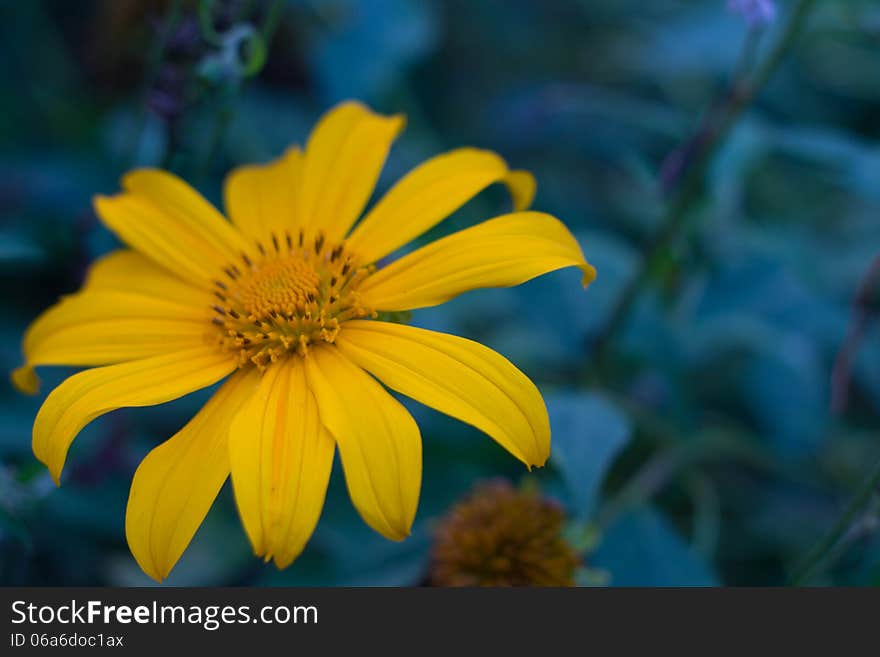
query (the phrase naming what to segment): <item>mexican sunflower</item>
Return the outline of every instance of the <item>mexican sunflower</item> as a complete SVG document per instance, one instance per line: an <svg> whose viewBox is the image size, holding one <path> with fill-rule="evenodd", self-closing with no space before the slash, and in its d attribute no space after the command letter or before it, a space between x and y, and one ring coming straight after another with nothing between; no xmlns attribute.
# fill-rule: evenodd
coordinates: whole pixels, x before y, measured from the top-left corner
<svg viewBox="0 0 880 657"><path fill-rule="evenodd" d="M471 340L377 319L380 313L434 306L474 288L514 286L547 272L570 266L581 268L585 285L596 275L567 228L551 215L527 211L536 189L530 173L510 170L496 153L464 147L435 157L404 176L360 220L393 140L404 127L404 117L377 115L359 103L346 102L321 117L302 151L294 147L270 164L237 168L225 180L224 201L229 220L182 180L161 170L139 169L124 175L121 193L93 200L98 217L127 246L94 262L81 289L44 312L28 329L22 343L26 363L12 374L18 388L35 393L39 383L33 368L44 365L92 366L64 381L47 396L34 421L33 450L58 484L71 442L88 422L116 408L158 405L224 380L208 402L178 433L152 450L135 470L126 512L126 538L136 561L147 574L161 582L179 559L230 474L240 516L255 553L283 569L301 552L320 517L336 448L340 456L350 498L367 525L392 540L407 537L417 508L421 476L421 437L416 422L386 387L481 429L528 466L545 463L550 442L547 412L540 393L528 378L501 355ZM451 234L382 266L383 259L445 218L486 187L498 181L509 187L516 211Z"/></svg>

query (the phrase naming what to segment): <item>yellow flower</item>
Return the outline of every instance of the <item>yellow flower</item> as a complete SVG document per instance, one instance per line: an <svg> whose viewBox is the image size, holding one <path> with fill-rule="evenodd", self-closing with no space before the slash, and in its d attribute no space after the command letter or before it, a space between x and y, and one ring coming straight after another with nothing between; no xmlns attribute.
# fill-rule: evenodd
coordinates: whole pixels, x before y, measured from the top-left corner
<svg viewBox="0 0 880 657"><path fill-rule="evenodd" d="M98 216L130 248L108 254L93 265L82 289L41 314L24 337L25 364L12 375L18 388L36 393L35 365L94 366L67 379L49 394L34 422L33 451L58 483L70 444L86 423L114 409L160 404L226 379L207 404L177 434L147 454L134 475L126 515L126 537L140 568L156 580L164 579L181 556L230 473L239 513L255 553L283 569L302 551L320 516L334 455L338 448L351 500L367 524L391 540L407 537L416 511L421 481L421 438L412 416L381 384L482 430L528 466L545 463L550 441L547 411L535 385L506 359L482 345L463 338L376 320L376 313L435 306L473 288L513 286L547 272L570 266L581 268L585 286L596 275L568 230L551 215L526 211L536 189L530 173L509 170L499 155L466 147L432 158L405 176L355 224L368 202L392 142L405 124L402 116L378 116L359 103L347 102L327 113L317 124L303 152L294 147L269 165L239 167L225 180L225 204L231 223L181 179L160 170L135 170L122 179L123 193L94 199ZM486 187L500 181L509 187L517 211L460 231L414 251L377 270L375 263L432 227Z"/></svg>

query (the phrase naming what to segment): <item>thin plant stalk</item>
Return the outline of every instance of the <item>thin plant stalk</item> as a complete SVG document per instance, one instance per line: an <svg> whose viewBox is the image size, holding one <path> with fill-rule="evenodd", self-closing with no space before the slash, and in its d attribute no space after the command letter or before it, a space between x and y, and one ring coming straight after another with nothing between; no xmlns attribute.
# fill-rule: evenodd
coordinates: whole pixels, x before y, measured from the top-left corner
<svg viewBox="0 0 880 657"><path fill-rule="evenodd" d="M850 501L828 533L812 548L790 578L788 584L792 586L803 586L808 584L820 571L827 562L827 558L863 512L870 501L880 490L880 461L879 459L854 496Z"/></svg>
<svg viewBox="0 0 880 657"><path fill-rule="evenodd" d="M698 197L708 166L744 112L753 102L783 61L805 24L815 4L815 0L799 0L793 9L777 40L751 74L734 81L719 112L710 112L692 140L688 153L689 161L683 163L674 180L665 186L675 190L657 231L645 248L638 270L624 289L611 311L607 322L596 338L593 349L597 362L601 366L611 342L623 326L640 294L650 281L653 273L664 254L685 227L691 206ZM753 42L748 40L745 48L754 48Z"/></svg>

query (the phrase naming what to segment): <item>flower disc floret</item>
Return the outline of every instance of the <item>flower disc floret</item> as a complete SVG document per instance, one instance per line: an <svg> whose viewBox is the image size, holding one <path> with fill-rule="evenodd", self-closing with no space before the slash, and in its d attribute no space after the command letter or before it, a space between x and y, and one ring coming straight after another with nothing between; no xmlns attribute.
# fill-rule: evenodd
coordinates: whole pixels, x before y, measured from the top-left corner
<svg viewBox="0 0 880 657"><path fill-rule="evenodd" d="M321 231L310 239L302 229L294 238L289 232L280 238L274 234L268 246L258 241L255 256L242 254L240 263L231 263L214 282L213 324L219 328L219 341L223 347L238 354L240 367L256 365L260 370L286 356L296 354L305 356L311 344L322 342L333 343L346 320L373 316L373 311L362 304L356 289L360 282L373 271L373 266L359 266L354 255L347 251L344 243L329 245Z"/></svg>

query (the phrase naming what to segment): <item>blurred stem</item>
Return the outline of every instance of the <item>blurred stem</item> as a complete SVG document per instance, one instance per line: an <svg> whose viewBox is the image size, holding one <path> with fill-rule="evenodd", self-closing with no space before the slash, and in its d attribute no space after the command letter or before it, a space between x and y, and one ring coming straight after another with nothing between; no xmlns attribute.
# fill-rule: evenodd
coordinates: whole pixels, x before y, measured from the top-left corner
<svg viewBox="0 0 880 657"><path fill-rule="evenodd" d="M611 342L623 326L642 290L650 281L654 272L664 255L684 228L692 203L698 198L708 166L744 111L749 107L780 65L799 34L815 4L815 0L799 0L794 7L777 40L753 73L734 80L718 110L708 112L696 134L685 147L680 165L670 180L665 181L667 189L674 191L657 231L646 246L638 270L626 286L611 311L607 322L596 338L593 349L598 366L601 370ZM746 49L755 48L750 39L746 40Z"/></svg>
<svg viewBox="0 0 880 657"><path fill-rule="evenodd" d="M751 73L754 67L759 51L759 46L765 31L763 24L762 26L754 26L749 29L746 35L744 44L739 55L734 71L733 79L736 80L742 79Z"/></svg>
<svg viewBox="0 0 880 657"><path fill-rule="evenodd" d="M270 6L263 23L261 32L267 47L267 49L280 23L284 4L284 0L274 0Z"/></svg>
<svg viewBox="0 0 880 657"><path fill-rule="evenodd" d="M597 515L597 524L601 530L606 528L617 518L624 513L649 501L681 473L697 465L714 460L728 459L758 467L764 465L762 459L754 454L743 441L740 436L721 431L711 431L683 444L680 443L663 450L640 468L615 495L604 504Z"/></svg>
<svg viewBox="0 0 880 657"><path fill-rule="evenodd" d="M204 155L195 175L196 182L204 180L209 173L212 164L222 144L227 130L235 115L235 104L239 91L239 86L225 90L224 98L221 107L217 113L213 128ZM269 7L264 20L260 35L267 54L274 35L280 22L284 7L284 0L274 0ZM249 73L248 77L255 75L260 71L258 69ZM214 2L209 2L205 5L210 7ZM264 59L261 66L266 64Z"/></svg>
<svg viewBox="0 0 880 657"><path fill-rule="evenodd" d="M789 464L780 463L759 446L754 436L744 429L725 424L724 426L708 425L686 444L693 446L707 441L710 448L721 443L727 446L726 453L735 455L737 462L764 473L792 481L798 481L798 470ZM639 435L652 438L651 445L657 450L668 450L685 447L681 441L681 430L666 419L642 404L632 401L625 396L608 392L609 397L635 422L636 431Z"/></svg>
<svg viewBox="0 0 880 657"><path fill-rule="evenodd" d="M685 480L685 485L690 495L694 510L694 517L692 535L692 545L697 552L709 560L713 560L716 552L719 540L721 527L721 502L717 491L709 477L696 472Z"/></svg>
<svg viewBox="0 0 880 657"><path fill-rule="evenodd" d="M597 516L597 525L602 529L608 527L614 520L627 511L636 507L650 499L660 492L677 473L699 460L706 453L701 443L692 442L663 451L640 468L620 491L604 504Z"/></svg>
<svg viewBox="0 0 880 657"><path fill-rule="evenodd" d="M826 562L828 556L848 531L880 488L880 459L876 464L834 525L829 531L813 548L806 556L787 583L792 586L802 586L808 584Z"/></svg>
<svg viewBox="0 0 880 657"><path fill-rule="evenodd" d="M831 378L832 410L836 413L842 413L847 406L853 360L872 321L878 313L877 300L878 294L877 289L880 285L880 254L874 259L859 285L853 304L850 323L845 339L836 356Z"/></svg>
<svg viewBox="0 0 880 657"><path fill-rule="evenodd" d="M148 98L150 91L157 79L167 45L179 23L182 15L182 0L174 0L169 8L166 20L160 29L158 37L154 42L147 58L146 73L144 80L144 97L140 110L138 120L138 128L134 131L135 139L131 148L130 161L134 162L146 128L148 113ZM173 149L169 138L169 145L164 154L162 163L163 168L170 159L170 153Z"/></svg>
<svg viewBox="0 0 880 657"><path fill-rule="evenodd" d="M194 174L194 182L198 184L202 183L209 175L217 154L221 149L227 129L234 116L233 99L225 100L215 116L214 123L203 155Z"/></svg>
<svg viewBox="0 0 880 657"><path fill-rule="evenodd" d="M208 43L214 46L218 46L222 45L222 40L221 36L216 30L214 26L214 18L213 14L214 10L215 0L200 0L198 7L198 13L199 25L202 37Z"/></svg>

